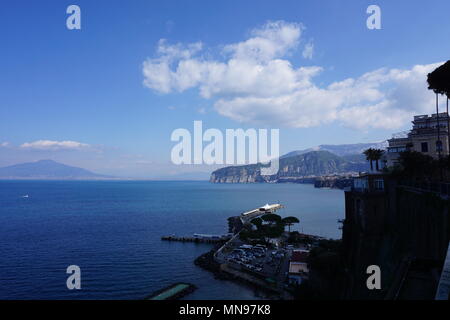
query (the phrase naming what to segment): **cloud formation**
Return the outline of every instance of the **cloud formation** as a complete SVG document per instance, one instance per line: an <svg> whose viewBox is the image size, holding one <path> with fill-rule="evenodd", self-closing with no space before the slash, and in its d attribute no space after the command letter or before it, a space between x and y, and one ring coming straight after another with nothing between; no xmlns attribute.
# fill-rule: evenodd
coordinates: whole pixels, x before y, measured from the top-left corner
<svg viewBox="0 0 450 320"><path fill-rule="evenodd" d="M59 150L79 150L88 148L91 146L88 144L82 143L74 141L61 141L41 140L31 142L27 142L20 145L20 148L26 149L43 150L50 150L54 151Z"/></svg>
<svg viewBox="0 0 450 320"><path fill-rule="evenodd" d="M303 58L307 59L311 59L313 58L314 50L314 45L310 40L305 46L302 53Z"/></svg>
<svg viewBox="0 0 450 320"><path fill-rule="evenodd" d="M146 60L143 65L144 85L160 93L182 92L192 88L198 88L200 96L206 99L213 99L214 107L218 113L233 120L266 125L304 128L336 123L349 127L364 129L374 128L393 129L399 128L410 120L413 114L427 113L433 104L433 94L427 90L426 75L440 64L416 65L409 69L390 69L384 68L368 72L356 78L350 78L334 82L326 86L320 86L313 81L323 70L321 66L294 67L289 58L299 47L303 28L301 24L279 21L269 22L260 28L254 29L247 40L223 46L221 59L204 58L202 43L168 45L165 40L160 40L157 51L157 57ZM304 58L311 59L314 51L313 43L309 42L303 47L302 54Z"/></svg>

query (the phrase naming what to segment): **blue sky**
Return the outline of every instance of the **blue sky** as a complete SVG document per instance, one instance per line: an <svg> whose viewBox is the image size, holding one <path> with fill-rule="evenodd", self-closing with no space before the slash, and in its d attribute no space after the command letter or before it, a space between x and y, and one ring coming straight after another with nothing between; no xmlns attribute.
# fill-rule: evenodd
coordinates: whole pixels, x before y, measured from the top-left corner
<svg viewBox="0 0 450 320"><path fill-rule="evenodd" d="M1 60L0 65L0 166L48 158L108 174L138 177L161 177L188 171L207 171L209 168L177 167L170 164L171 134L175 128L192 129L194 120L202 120L205 128L279 128L281 153L318 145L380 141L390 137L392 133L408 129L412 113L433 113L433 95L424 88L425 75L435 64L449 59L450 3L445 1L382 1L128 1L7 1L2 1L0 15ZM249 70L242 69L242 75L250 74L253 67L264 70L272 62L283 61L283 72L274 75L273 93L258 90L258 84L266 79L257 75L246 83L227 75L236 71L231 66L230 61L244 61ZM239 46L246 48L253 43L248 40L264 38L279 53L263 59L236 51ZM66 29L66 9L71 3L81 7L82 30ZM381 7L382 30L368 30L366 9L371 3ZM162 80L160 73L144 76L144 61L157 69L167 62L172 74ZM169 57L163 52L188 50L193 43L201 43L201 48L183 57ZM191 78L197 70L177 71L177 67L185 61L194 62L199 71L199 78ZM281 45L270 36L283 30L294 36ZM210 66L219 66L225 73L212 80ZM56 142L48 147L32 143L41 140ZM306 45L313 46L312 55L303 55ZM169 83L170 90L163 90L155 84ZM73 141L81 144L59 144L63 141ZM203 90L214 90L210 95L202 94ZM286 73L297 76L293 81Z"/></svg>

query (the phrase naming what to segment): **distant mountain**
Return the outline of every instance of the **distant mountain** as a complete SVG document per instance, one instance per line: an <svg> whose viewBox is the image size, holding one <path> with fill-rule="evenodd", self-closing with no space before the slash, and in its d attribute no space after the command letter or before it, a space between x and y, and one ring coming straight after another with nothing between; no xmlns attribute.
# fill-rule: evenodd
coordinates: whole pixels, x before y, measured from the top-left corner
<svg viewBox="0 0 450 320"><path fill-rule="evenodd" d="M241 183L264 182L285 182L320 176L356 172L368 170L368 164L363 155L351 155L339 156L328 151L312 151L287 157L287 156L280 158L278 174L271 176L260 176L262 164L256 164L240 166L234 166L222 168L215 171L211 174L210 181L216 183Z"/></svg>
<svg viewBox="0 0 450 320"><path fill-rule="evenodd" d="M24 163L0 168L0 178L3 179L103 179L112 178L114 177L96 174L90 171L80 168L66 165L50 160L41 160L36 162Z"/></svg>
<svg viewBox="0 0 450 320"><path fill-rule="evenodd" d="M280 158L285 158L298 155L304 154L313 151L328 151L339 156L355 155L359 155L365 150L369 148L386 149L388 145L388 141L381 141L383 142L367 143L348 144L336 145L321 145L303 150L299 150L290 152Z"/></svg>

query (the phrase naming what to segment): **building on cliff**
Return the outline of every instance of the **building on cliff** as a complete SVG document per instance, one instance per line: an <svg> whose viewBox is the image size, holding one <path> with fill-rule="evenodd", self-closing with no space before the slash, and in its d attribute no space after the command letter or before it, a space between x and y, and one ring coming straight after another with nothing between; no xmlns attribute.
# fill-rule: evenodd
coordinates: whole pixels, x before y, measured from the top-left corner
<svg viewBox="0 0 450 320"><path fill-rule="evenodd" d="M378 174L364 174L354 180L353 186L345 191L345 218L343 222L343 256L347 276L343 298L352 299L433 299L435 295L450 239L450 224L448 184L446 189L442 187L432 189L408 185L389 175L380 173ZM381 271L381 290L368 290L366 283L368 276L367 267L371 265L378 265Z"/></svg>
<svg viewBox="0 0 450 320"><path fill-rule="evenodd" d="M420 152L431 156L436 159L440 156L438 155L445 156L449 154L449 114L445 112L443 113L439 113L439 118L437 114L427 115L417 115L412 122L413 126L412 130L404 137L398 137L388 140L389 146L388 145L386 156L387 166L393 166L396 164L399 157L399 153L408 150Z"/></svg>
<svg viewBox="0 0 450 320"><path fill-rule="evenodd" d="M307 280L309 272L308 265L308 261L309 251L305 250L293 250L291 258L289 264L288 279L290 284L299 285L301 284L303 280Z"/></svg>

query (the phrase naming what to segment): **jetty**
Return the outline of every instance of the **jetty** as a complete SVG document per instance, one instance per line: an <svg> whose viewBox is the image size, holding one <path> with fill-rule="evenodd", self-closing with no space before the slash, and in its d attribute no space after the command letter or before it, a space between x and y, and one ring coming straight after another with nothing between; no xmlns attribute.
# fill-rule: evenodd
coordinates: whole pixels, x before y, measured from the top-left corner
<svg viewBox="0 0 450 320"><path fill-rule="evenodd" d="M229 229L230 233L220 235L208 234L202 234L196 233L192 236L180 236L172 235L162 236L160 240L167 241L187 242L202 243L217 243L226 242L230 240L237 235L244 224L249 223L253 219L268 214L273 213L284 207L280 204L267 204L263 206L240 214L238 217L233 217L229 218ZM240 223L236 224L238 220Z"/></svg>
<svg viewBox="0 0 450 320"><path fill-rule="evenodd" d="M198 288L194 285L189 283L183 283L179 282L181 283L176 283L153 293L153 294L144 299L146 300L175 300L179 299L196 290Z"/></svg>
<svg viewBox="0 0 450 320"><path fill-rule="evenodd" d="M266 205L243 213L239 216L243 224L247 223L253 219L268 214L274 213L278 210L284 208L284 206L280 204L266 204Z"/></svg>

